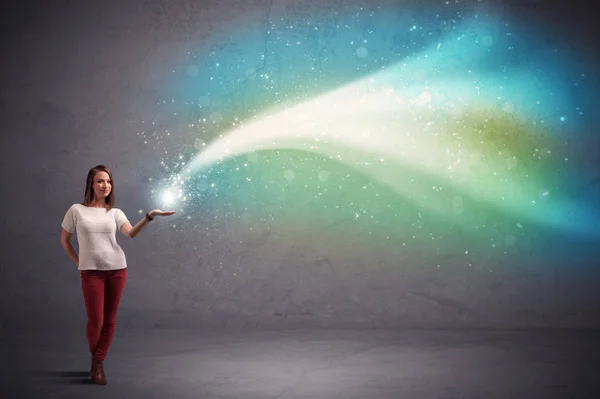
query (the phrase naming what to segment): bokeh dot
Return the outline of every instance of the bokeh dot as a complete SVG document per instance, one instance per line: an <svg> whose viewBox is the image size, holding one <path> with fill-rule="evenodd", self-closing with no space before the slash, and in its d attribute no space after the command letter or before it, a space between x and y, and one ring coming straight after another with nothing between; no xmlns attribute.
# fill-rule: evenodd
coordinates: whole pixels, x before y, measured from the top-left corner
<svg viewBox="0 0 600 399"><path fill-rule="evenodd" d="M504 103L502 107L502 110L507 113L512 113L515 111L515 107L513 103L507 101L507 102Z"/></svg>
<svg viewBox="0 0 600 399"><path fill-rule="evenodd" d="M197 65L196 65L193 64L188 66L187 71L188 76L193 77L197 76L199 73L199 69Z"/></svg>
<svg viewBox="0 0 600 399"><path fill-rule="evenodd" d="M368 54L368 50L364 47L359 47L356 51L356 55L360 58L365 58Z"/></svg>
<svg viewBox="0 0 600 399"><path fill-rule="evenodd" d="M484 46L489 47L493 45L494 41L492 37L488 35L482 38L481 42Z"/></svg>
<svg viewBox="0 0 600 399"><path fill-rule="evenodd" d="M507 235L504 239L504 241L506 245L511 247L515 245L516 243L516 237L512 235Z"/></svg>
<svg viewBox="0 0 600 399"><path fill-rule="evenodd" d="M329 176L329 172L325 171L320 171L318 174L318 179L322 182L324 182L328 180Z"/></svg>
<svg viewBox="0 0 600 399"><path fill-rule="evenodd" d="M295 176L295 174L293 170L292 170L289 169L284 171L284 178L289 181L293 180Z"/></svg>

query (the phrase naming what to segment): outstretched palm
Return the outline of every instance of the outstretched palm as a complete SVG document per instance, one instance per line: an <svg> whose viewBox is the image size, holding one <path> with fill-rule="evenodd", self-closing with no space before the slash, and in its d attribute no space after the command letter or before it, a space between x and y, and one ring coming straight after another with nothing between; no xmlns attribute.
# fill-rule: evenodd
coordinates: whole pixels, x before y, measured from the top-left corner
<svg viewBox="0 0 600 399"><path fill-rule="evenodd" d="M149 213L151 217L162 216L168 216L172 215L176 213L176 211L163 211L159 209L155 209L150 212Z"/></svg>

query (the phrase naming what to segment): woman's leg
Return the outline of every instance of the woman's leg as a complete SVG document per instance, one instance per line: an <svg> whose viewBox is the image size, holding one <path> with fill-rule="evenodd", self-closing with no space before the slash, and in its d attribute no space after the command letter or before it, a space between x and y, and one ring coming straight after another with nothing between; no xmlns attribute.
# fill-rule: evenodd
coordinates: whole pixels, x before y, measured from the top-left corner
<svg viewBox="0 0 600 399"><path fill-rule="evenodd" d="M104 319L104 305L105 297L104 276L102 271L90 270L81 270L81 275L82 289L86 308L87 318L86 334L91 354L95 353L98 343L100 339L101 331Z"/></svg>
<svg viewBox="0 0 600 399"><path fill-rule="evenodd" d="M118 308L126 280L126 268L123 269L103 272L107 274L104 286L104 313L103 322L98 343L93 354L95 359L102 361L105 359L113 339L116 328L116 323Z"/></svg>

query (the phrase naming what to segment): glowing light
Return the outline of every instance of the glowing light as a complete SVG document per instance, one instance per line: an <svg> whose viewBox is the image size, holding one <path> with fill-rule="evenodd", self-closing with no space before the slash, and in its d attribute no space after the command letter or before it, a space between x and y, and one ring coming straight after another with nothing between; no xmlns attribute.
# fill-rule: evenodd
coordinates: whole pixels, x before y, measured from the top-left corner
<svg viewBox="0 0 600 399"><path fill-rule="evenodd" d="M431 43L431 47L395 64L388 64L377 72L290 107L231 124L235 127L208 144L198 137L193 146L201 152L187 164L176 184L162 194L162 201L169 204L186 197L180 189L187 184L185 179L222 161L244 155L244 167L234 168L237 175L251 169L265 150L299 150L318 154L353 168L377 182L390 188L402 198L413 202L431 212L461 221L472 212L473 202L519 219L568 230L579 230L582 221L571 216L583 212L546 179L551 161L560 160L558 168L568 160L549 148L556 143L547 131L564 126L566 111L561 105L562 95L544 96L549 92L556 92L530 68L489 72L483 66L489 63L483 60L490 54L500 60L502 36L477 26ZM212 106L199 120L217 125L226 120L228 114L212 108L213 103L206 95L198 98L198 107ZM276 172L286 186L297 186L304 172L287 165ZM317 168L311 176L323 186L338 183L336 174ZM354 59L378 54L370 40L369 47L354 48ZM202 181L194 188L216 193L215 183ZM513 246L520 242L514 235L505 235L504 244ZM249 80L257 76L256 69L248 69L245 74ZM408 25L411 32L425 30L421 25ZM525 117L534 107L535 119ZM246 182L253 181L251 176L242 176ZM539 98L546 98L541 107ZM270 79L267 73L260 77Z"/></svg>
<svg viewBox="0 0 600 399"><path fill-rule="evenodd" d="M175 204L176 200L176 196L172 191L171 189L167 189L162 192L161 197L161 201L163 205L167 206L171 206Z"/></svg>

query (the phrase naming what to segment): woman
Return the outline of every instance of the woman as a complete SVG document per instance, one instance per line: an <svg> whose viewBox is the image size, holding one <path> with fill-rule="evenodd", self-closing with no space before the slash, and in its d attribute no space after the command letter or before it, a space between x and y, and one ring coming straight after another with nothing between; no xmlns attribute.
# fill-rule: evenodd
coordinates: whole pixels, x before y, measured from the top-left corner
<svg viewBox="0 0 600 399"><path fill-rule="evenodd" d="M165 216L174 215L174 211L164 212L158 209L150 211L133 227L123 212L114 206L115 196L112 175L108 167L101 164L92 168L88 173L84 201L71 206L65 216L62 223L61 244L70 258L77 266L80 273L87 316L86 334L92 357L90 373L94 384L106 385L106 379L103 368L103 362L107 354L115 332L117 311L126 280L126 257L116 240L116 230L119 229L126 237L134 238L157 216ZM71 235L76 231L79 248L79 255L71 244Z"/></svg>

